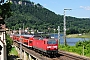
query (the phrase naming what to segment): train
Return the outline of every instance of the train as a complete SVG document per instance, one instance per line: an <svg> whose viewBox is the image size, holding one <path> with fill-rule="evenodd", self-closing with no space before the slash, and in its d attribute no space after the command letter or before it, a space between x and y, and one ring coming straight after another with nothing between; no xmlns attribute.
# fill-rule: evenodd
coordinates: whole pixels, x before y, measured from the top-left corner
<svg viewBox="0 0 90 60"><path fill-rule="evenodd" d="M13 41L15 41L19 43L23 43L21 44L27 47L36 49L45 53L48 54L53 55L51 54L55 55L58 54L58 39L52 38L49 36L33 35L23 35L15 34L11 36L9 37L11 37Z"/></svg>

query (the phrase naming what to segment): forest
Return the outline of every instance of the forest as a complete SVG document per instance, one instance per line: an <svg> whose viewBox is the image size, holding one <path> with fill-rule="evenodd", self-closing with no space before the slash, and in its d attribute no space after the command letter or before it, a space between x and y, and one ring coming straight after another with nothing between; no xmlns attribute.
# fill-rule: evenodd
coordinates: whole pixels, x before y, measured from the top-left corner
<svg viewBox="0 0 90 60"><path fill-rule="evenodd" d="M49 32L53 32L53 29L57 29L57 26L60 26L60 31L63 32L63 15L57 14L56 14L48 9L43 7L43 6L38 3L38 4L33 3L35 2L27 1L22 1L22 4L17 3L19 2L19 0L15 0L16 1L17 2L13 2L13 0L12 1L12 2L12 3L6 3L2 5L0 5L0 15L3 17L4 21L0 21L0 23L4 23L5 20L6 27L13 30L15 29L18 30L19 28L23 28L23 23L26 29L27 26L30 29L28 30L33 29L35 29L36 30L48 32L49 29ZM71 34L82 33L86 33L90 32L90 28L89 25L90 27L89 21L90 23L90 18L78 18L70 16L66 16L66 20L67 34ZM80 54L80 55L84 55L90 57L90 40L88 41L81 41L77 42L75 46L69 46L59 45L59 48L62 50L66 50L70 52L74 52ZM7 52L9 55L9 51L10 53L12 46L11 48L12 42L11 38L7 35L6 34L7 46ZM84 51L84 52L82 51L83 49ZM10 5L10 9L9 7Z"/></svg>
<svg viewBox="0 0 90 60"><path fill-rule="evenodd" d="M12 0L12 3L10 7L12 12L11 12L12 14L13 15L8 18L5 18L5 21L6 27L12 30L15 30L13 29L18 30L19 28L23 28L23 23L25 28L26 28L28 27L30 31L32 29L40 31L46 32L50 31L48 32L53 32L55 28L57 31L58 26L60 26L60 31L63 32L63 15L57 14L52 11L48 10L50 9L45 8L41 5L39 3L35 4L34 2L22 0L21 3L22 1L21 5L19 2L20 2L19 0L15 0L16 2L15 4L14 0ZM82 33L86 33L90 31L90 25L89 21L90 23L90 18L79 18L70 16L66 16L66 22L67 34L73 34Z"/></svg>

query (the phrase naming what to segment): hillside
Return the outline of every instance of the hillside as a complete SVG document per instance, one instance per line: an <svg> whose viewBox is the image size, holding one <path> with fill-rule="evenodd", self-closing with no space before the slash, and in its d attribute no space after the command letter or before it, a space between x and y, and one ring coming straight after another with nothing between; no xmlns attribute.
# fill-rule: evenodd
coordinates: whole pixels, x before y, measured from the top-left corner
<svg viewBox="0 0 90 60"><path fill-rule="evenodd" d="M43 30L44 31L48 31L48 27L49 29L50 27L49 32L53 31L53 29L57 29L57 28L59 25L62 32L63 30L63 16L61 15L55 14L55 13L51 11L46 8L45 9L42 5L38 4L40 3L36 4L33 2L26 0L18 1L20 0L12 0L11 11L12 9L12 14L13 14L10 18L6 18L5 21L7 27L11 29L15 29L14 28L16 29L23 28L23 23L25 28L28 27L29 29L33 29L41 31ZM89 31L90 27L89 28L90 24L90 19L88 18L79 18L68 16L66 18L66 22L67 30L73 29L79 31L79 32L82 31L86 30Z"/></svg>

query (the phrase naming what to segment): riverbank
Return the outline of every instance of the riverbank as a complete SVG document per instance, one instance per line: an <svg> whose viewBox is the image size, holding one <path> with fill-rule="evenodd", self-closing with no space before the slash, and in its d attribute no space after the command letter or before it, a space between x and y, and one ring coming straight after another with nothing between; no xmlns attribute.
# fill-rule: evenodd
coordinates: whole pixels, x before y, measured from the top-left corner
<svg viewBox="0 0 90 60"><path fill-rule="evenodd" d="M90 34L71 34L69 35L65 36L68 38L90 38Z"/></svg>

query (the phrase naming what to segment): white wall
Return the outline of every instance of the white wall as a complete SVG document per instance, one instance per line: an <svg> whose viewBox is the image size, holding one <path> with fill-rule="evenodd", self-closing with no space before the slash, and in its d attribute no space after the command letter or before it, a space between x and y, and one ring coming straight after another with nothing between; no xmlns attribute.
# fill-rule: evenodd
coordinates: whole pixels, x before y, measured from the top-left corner
<svg viewBox="0 0 90 60"><path fill-rule="evenodd" d="M5 35L5 31L3 32L0 31L0 37L1 41L0 39L0 45L3 47L1 51L0 60L7 60L6 53L6 42Z"/></svg>

